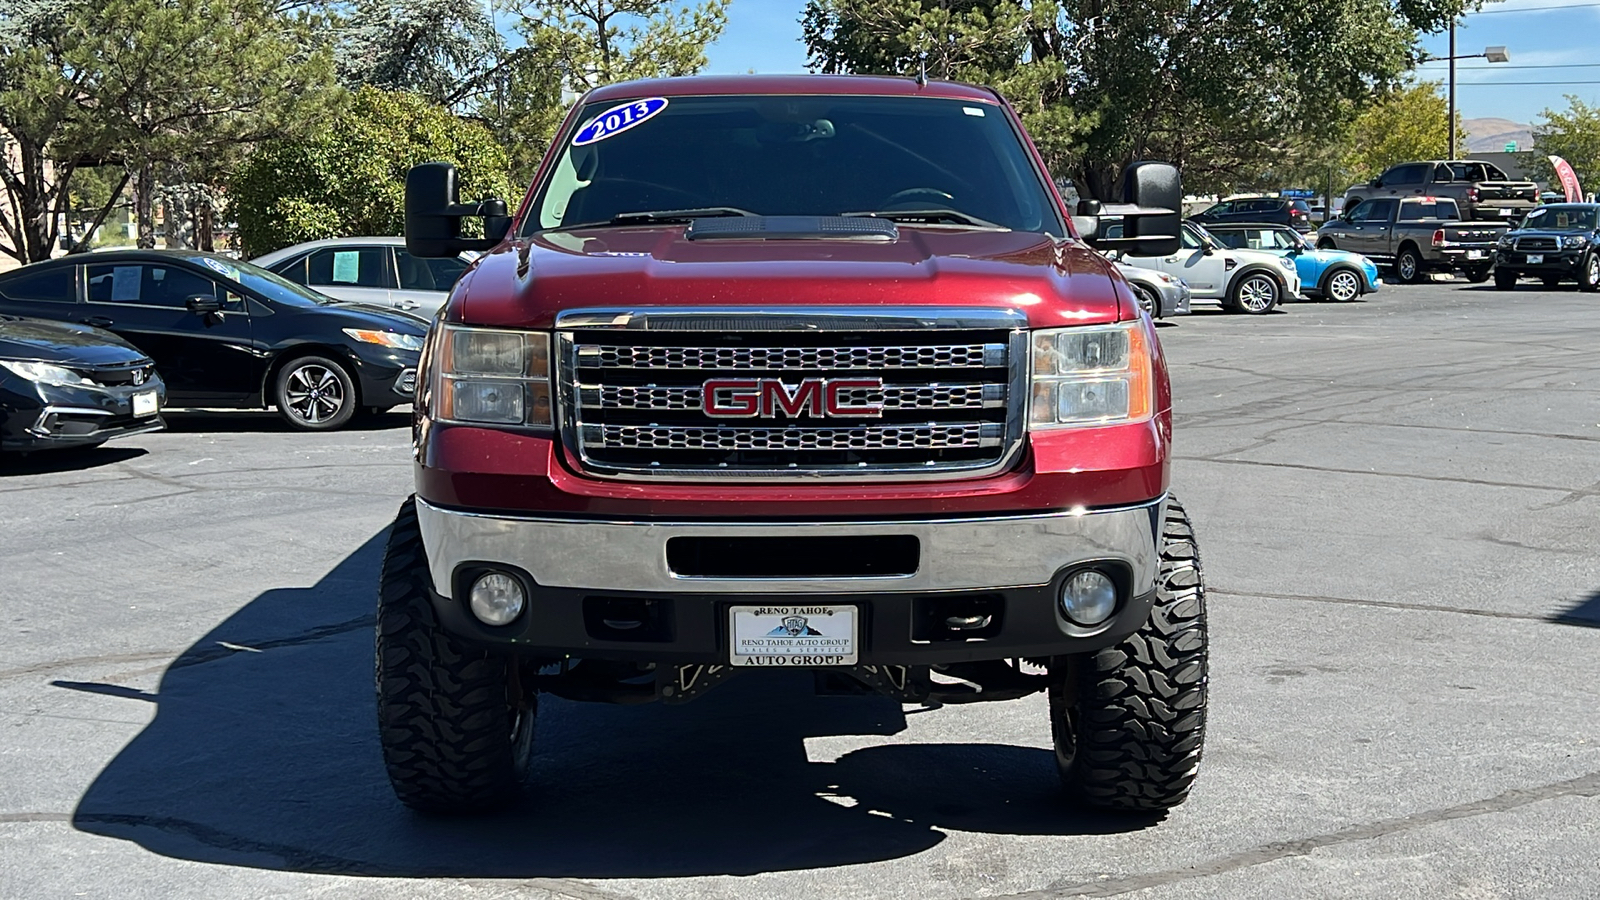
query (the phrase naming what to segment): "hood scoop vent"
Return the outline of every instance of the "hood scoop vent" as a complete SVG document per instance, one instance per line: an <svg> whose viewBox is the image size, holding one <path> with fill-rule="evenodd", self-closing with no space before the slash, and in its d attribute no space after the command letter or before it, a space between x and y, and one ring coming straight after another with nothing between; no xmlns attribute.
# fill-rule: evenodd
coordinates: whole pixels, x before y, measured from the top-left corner
<svg viewBox="0 0 1600 900"><path fill-rule="evenodd" d="M732 216L726 217L702 217L693 219L684 233L687 240L840 240L890 242L898 239L899 231L894 223L880 218L835 216Z"/></svg>

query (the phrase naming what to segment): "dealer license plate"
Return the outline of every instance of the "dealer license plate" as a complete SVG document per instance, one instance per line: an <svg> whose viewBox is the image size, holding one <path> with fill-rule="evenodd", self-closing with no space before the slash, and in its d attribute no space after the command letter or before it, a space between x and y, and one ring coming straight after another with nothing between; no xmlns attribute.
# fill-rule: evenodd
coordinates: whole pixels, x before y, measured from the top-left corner
<svg viewBox="0 0 1600 900"><path fill-rule="evenodd" d="M1500 209L1499 215L1503 217L1509 217L1514 215L1515 210L1509 207Z"/></svg>
<svg viewBox="0 0 1600 900"><path fill-rule="evenodd" d="M1485 258L1486 252L1481 250L1468 250L1465 258L1472 259L1481 259Z"/></svg>
<svg viewBox="0 0 1600 900"><path fill-rule="evenodd" d="M155 391L135 393L132 398L132 412L134 417L143 417L153 415L158 411L158 397Z"/></svg>
<svg viewBox="0 0 1600 900"><path fill-rule="evenodd" d="M1543 254L1529 254L1526 258L1526 264L1541 264L1543 261Z"/></svg>
<svg viewBox="0 0 1600 900"><path fill-rule="evenodd" d="M730 610L731 663L736 666L794 667L798 668L855 665L858 657L858 607L843 605L783 605L779 606L734 606Z"/></svg>

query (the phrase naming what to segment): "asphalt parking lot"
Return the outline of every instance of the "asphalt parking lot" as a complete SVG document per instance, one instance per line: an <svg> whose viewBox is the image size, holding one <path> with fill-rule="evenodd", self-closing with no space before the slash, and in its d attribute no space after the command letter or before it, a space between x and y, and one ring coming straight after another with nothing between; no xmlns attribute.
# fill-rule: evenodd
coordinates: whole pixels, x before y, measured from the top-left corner
<svg viewBox="0 0 1600 900"><path fill-rule="evenodd" d="M747 675L684 707L598 707L550 701L541 708L539 784L526 806L489 820L427 820L408 813L389 794L373 725L371 616L383 531L410 485L406 415L330 436L287 433L270 414L173 414L171 430L80 454L6 461L0 480L0 898L510 897L661 898L1440 897L1591 898L1600 879L1600 586L1600 296L1526 286L1512 295L1462 283L1386 287L1368 303L1298 304L1259 319L1202 311L1161 327L1176 391L1175 486L1195 518L1212 594L1212 714L1206 761L1190 803L1161 820L1087 816L1059 805L1043 698L925 711L871 698L813 698L807 682Z"/></svg>

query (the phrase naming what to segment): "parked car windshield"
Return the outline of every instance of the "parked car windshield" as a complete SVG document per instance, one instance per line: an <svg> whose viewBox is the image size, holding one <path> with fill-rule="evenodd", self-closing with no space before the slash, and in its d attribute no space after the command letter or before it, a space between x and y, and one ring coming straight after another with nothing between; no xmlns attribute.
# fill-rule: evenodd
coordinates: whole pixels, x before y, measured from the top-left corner
<svg viewBox="0 0 1600 900"><path fill-rule="evenodd" d="M1558 231L1591 232L1596 229L1597 216L1596 207L1560 206L1545 206L1534 209L1528 213L1522 227L1528 229Z"/></svg>
<svg viewBox="0 0 1600 900"><path fill-rule="evenodd" d="M221 257L196 255L190 259L232 279L247 288L273 301L292 306L322 306L337 302L324 295L290 281L275 273L250 263Z"/></svg>
<svg viewBox="0 0 1600 900"><path fill-rule="evenodd" d="M727 215L780 215L901 214L916 224L949 227L991 226L1064 236L1065 229L1042 178L1003 109L981 102L920 97L739 95L659 98L590 104L582 109L521 228L523 233L584 225L637 224L640 213L680 211ZM948 211L946 216L908 216L922 211Z"/></svg>

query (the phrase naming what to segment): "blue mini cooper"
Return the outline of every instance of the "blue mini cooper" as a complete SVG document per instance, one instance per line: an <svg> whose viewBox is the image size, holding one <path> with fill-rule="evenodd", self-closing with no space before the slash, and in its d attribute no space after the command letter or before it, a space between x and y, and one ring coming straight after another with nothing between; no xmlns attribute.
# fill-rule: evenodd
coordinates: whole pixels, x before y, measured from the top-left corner
<svg viewBox="0 0 1600 900"><path fill-rule="evenodd" d="M1302 235L1288 226L1269 224L1212 224L1206 229L1220 241L1231 248L1258 250L1293 259L1302 285L1302 292L1309 297L1345 302L1354 300L1365 294L1378 291L1380 286L1379 271L1374 263L1360 254L1346 251L1317 249Z"/></svg>

